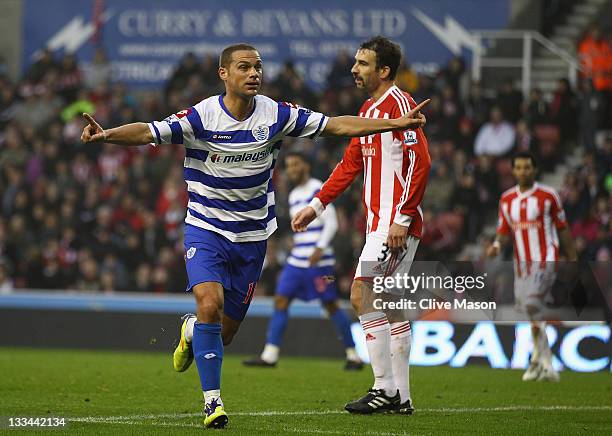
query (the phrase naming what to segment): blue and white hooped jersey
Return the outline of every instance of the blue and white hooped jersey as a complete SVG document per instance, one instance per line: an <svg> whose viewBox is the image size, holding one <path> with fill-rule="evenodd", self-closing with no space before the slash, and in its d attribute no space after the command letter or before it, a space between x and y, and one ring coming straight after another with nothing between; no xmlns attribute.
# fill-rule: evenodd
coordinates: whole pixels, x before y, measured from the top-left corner
<svg viewBox="0 0 612 436"><path fill-rule="evenodd" d="M335 265L335 257L331 244L338 227L338 223L336 213L334 206L330 204L320 216L310 223L304 232L295 233L293 237L293 247L287 261L288 264L301 268L306 268L310 267L309 257L312 255L316 248L321 248L323 251L322 257L316 265L317 267ZM289 195L290 214L292 218L303 208L307 206L316 193L321 189L322 183L319 179L310 178L307 182L294 188Z"/></svg>
<svg viewBox="0 0 612 436"><path fill-rule="evenodd" d="M157 144L184 144L186 148L184 174L189 196L186 224L219 233L233 242L259 241L267 239L277 228L274 193L271 178L282 140L285 136L316 138L325 128L329 117L286 103L277 102L263 95L256 96L253 112L243 121L236 120L226 108L221 95L210 97L191 107L163 120L148 123Z"/></svg>

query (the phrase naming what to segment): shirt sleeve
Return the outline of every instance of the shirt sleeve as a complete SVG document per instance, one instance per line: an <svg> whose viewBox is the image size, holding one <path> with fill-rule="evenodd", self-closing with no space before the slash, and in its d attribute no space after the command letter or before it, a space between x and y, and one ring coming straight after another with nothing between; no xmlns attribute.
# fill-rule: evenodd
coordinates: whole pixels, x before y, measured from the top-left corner
<svg viewBox="0 0 612 436"><path fill-rule="evenodd" d="M496 233L502 235L508 235L510 232L510 226L507 220L503 210L503 203L500 199L498 210L498 221L497 226Z"/></svg>
<svg viewBox="0 0 612 436"><path fill-rule="evenodd" d="M283 136L302 137L307 137L315 140L325 128L329 118L323 114L300 107L291 103L279 102L278 113L278 122L284 122L284 126L282 130Z"/></svg>
<svg viewBox="0 0 612 436"><path fill-rule="evenodd" d="M330 204L321 215L320 219L323 221L323 228L320 235L315 247L319 248L324 249L330 246L331 242L337 231L338 227L338 222L336 212L334 207Z"/></svg>
<svg viewBox="0 0 612 436"><path fill-rule="evenodd" d="M191 107L169 116L161 121L153 121L147 124L153 136L156 145L163 144L188 144L194 141L199 131L203 130L201 118L195 107Z"/></svg>
<svg viewBox="0 0 612 436"><path fill-rule="evenodd" d="M410 226L413 217L419 214L419 205L421 204L425 191L429 175L430 165L428 159L423 159L415 150L415 145L419 143L426 144L426 139L422 129L409 129L405 130L397 130L393 131L394 141L408 160L409 164L404 189L396 207L393 222L403 226ZM397 118L403 116L413 107L417 105L410 96L399 101L392 112L392 117Z"/></svg>
<svg viewBox="0 0 612 436"><path fill-rule="evenodd" d="M324 184L319 192L315 197L325 206L335 200L352 183L355 178L363 169L363 160L359 138L353 138L346 149L342 160L337 164L332 173Z"/></svg>
<svg viewBox="0 0 612 436"><path fill-rule="evenodd" d="M557 229L560 230L568 227L568 224L560 198L556 192L552 194L552 198L553 197L550 211L551 217Z"/></svg>

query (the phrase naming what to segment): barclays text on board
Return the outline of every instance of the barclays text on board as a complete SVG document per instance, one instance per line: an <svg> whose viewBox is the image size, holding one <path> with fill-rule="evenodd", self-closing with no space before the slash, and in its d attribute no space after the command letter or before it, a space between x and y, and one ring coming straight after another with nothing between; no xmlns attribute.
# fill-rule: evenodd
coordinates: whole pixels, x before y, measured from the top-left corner
<svg viewBox="0 0 612 436"><path fill-rule="evenodd" d="M412 335L411 364L423 366L448 365L452 367L462 367L474 360L483 361L493 368L525 369L528 365L532 347L530 328L529 323L519 323L512 329L508 326L503 326L487 321L470 325L458 324L442 321L417 321L412 324ZM585 324L575 327L563 328L551 325L547 325L547 335L554 353L553 364L557 370L565 369L579 372L612 371L610 349L611 330L609 326L604 324ZM368 362L368 357L363 330L357 322L351 328L358 352L361 358Z"/></svg>

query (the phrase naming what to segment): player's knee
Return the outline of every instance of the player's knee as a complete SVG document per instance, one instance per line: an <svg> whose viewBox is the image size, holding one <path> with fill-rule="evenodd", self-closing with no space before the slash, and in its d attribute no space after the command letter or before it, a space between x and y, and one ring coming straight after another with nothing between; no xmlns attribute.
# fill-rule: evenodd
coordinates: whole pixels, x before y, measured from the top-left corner
<svg viewBox="0 0 612 436"><path fill-rule="evenodd" d="M288 310L289 304L290 303L288 298L283 296L277 295L275 298L275 309L278 310Z"/></svg>
<svg viewBox="0 0 612 436"><path fill-rule="evenodd" d="M223 311L223 291L214 285L206 284L202 284L194 287L193 293L196 301L198 321L201 322L220 322Z"/></svg>
<svg viewBox="0 0 612 436"><path fill-rule="evenodd" d="M222 317L223 309L223 301L219 299L213 298L208 298L201 296L200 298L196 297L197 313L199 322L220 322Z"/></svg>
<svg viewBox="0 0 612 436"><path fill-rule="evenodd" d="M223 309L222 305L216 304L215 302L205 301L201 302L203 303L198 304L197 309L198 321L200 322L215 323L220 322L222 317Z"/></svg>

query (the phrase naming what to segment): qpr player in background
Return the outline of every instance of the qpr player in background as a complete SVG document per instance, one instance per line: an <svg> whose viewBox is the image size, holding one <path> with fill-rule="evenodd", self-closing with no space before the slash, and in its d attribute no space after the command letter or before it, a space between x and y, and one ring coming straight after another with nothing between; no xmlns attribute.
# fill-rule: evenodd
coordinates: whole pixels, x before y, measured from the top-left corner
<svg viewBox="0 0 612 436"><path fill-rule="evenodd" d="M330 117L285 103L279 103L259 94L263 76L262 60L254 47L247 44L237 44L225 48L221 54L218 73L225 86L224 94L210 97L160 122L133 123L105 130L88 114L83 114L88 123L82 134L82 142L104 142L125 145L158 144L184 144L186 148L184 173L189 199L184 231L185 257L189 283L187 290L193 292L197 308L197 316L184 316L179 343L174 353L174 370L184 372L195 359L205 400L205 427L223 428L229 421L220 396L220 385L223 347L231 342L246 314L262 269L266 248L266 240L277 228L274 207L275 202L271 176L280 148L281 140L286 136L316 138L320 135L347 136L361 136L394 130L420 127L426 122L418 110L429 101L398 119L368 119L349 116Z"/></svg>
<svg viewBox="0 0 612 436"><path fill-rule="evenodd" d="M408 272L421 236L423 221L420 205L426 188L431 161L426 138L420 126L396 129L392 131L373 135L362 135L351 140L342 159L310 204L296 215L292 222L293 231L304 231L307 225L324 211L325 207L340 195L353 181L358 174L363 172L363 200L367 216L366 242L360 257L351 290L351 301L360 319L366 338L366 343L374 375L374 384L365 396L346 405L345 409L352 413L367 414L390 411L407 414L414 412L409 385L409 359L411 344L411 327L403 311L383 312L374 308L372 283L373 277L380 275L392 265L395 272ZM409 95L395 86L394 79L401 61L401 50L398 45L382 37L376 37L362 44L357 52L352 72L357 87L365 89L370 96L359 110L359 117L366 119L398 119L415 109L420 109Z"/></svg>
<svg viewBox="0 0 612 436"><path fill-rule="evenodd" d="M331 206L303 232L294 234L292 250L278 280L275 299L275 309L268 326L267 341L261 356L242 362L247 366L274 367L278 361L281 342L288 322L288 309L292 299L296 298L305 301L319 299L335 326L345 348L346 358L345 369L350 370L362 369L363 365L356 352L350 328L351 323L346 313L338 305L338 291L334 278L335 257L331 244L338 227L338 223L335 209ZM285 172L289 180L294 186L289 195L290 216L293 216L307 204L321 188L322 182L310 176L310 164L306 156L299 152L291 151L285 157Z"/></svg>
<svg viewBox="0 0 612 436"><path fill-rule="evenodd" d="M512 172L518 184L502 194L499 204L499 214L496 239L487 249L487 256L494 257L498 255L502 246L512 241L514 248L514 293L517 308L526 313L532 323L533 348L529 367L522 377L523 381L559 381L559 376L552 366L552 354L546 333L545 322L540 320L542 309L555 281L556 262L560 261L560 247L563 251L567 260L573 262L577 260L576 250L559 196L553 188L536 182L537 164L535 157L530 152L521 152L512 158Z"/></svg>

